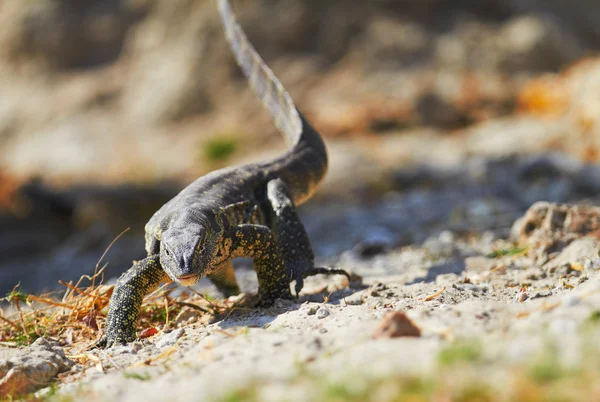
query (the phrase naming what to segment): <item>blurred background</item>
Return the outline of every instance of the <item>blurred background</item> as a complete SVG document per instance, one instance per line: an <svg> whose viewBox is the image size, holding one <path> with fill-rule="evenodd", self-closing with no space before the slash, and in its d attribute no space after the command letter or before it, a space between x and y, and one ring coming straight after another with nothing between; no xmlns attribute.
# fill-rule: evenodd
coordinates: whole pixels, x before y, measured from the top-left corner
<svg viewBox="0 0 600 402"><path fill-rule="evenodd" d="M600 59L594 57L600 48L600 7L597 0L232 0L233 5L248 36L303 111L325 137L332 159L329 173L315 199L300 209L319 259L334 259L349 248L363 259L388 249L421 242L445 229L460 234L487 233L491 236L507 236L513 220L535 201L595 201L600 191L600 172L595 165L600 145ZM26 292L59 288L57 280L71 280L92 272L108 244L126 228L132 228L106 253L107 278L115 278L129 267L133 259L144 258L143 227L153 212L196 177L220 167L270 158L283 150L283 142L237 68L224 39L214 0L4 0L0 5L0 295L20 282Z"/></svg>

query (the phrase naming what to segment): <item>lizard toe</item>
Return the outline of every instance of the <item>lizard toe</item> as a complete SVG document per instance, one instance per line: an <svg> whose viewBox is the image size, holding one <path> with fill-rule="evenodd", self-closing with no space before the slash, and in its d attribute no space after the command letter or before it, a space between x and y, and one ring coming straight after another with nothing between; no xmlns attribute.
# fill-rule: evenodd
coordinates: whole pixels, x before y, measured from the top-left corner
<svg viewBox="0 0 600 402"><path fill-rule="evenodd" d="M91 345L90 349L102 349L106 348L108 344L108 340L106 336L103 336L100 340L95 343Z"/></svg>

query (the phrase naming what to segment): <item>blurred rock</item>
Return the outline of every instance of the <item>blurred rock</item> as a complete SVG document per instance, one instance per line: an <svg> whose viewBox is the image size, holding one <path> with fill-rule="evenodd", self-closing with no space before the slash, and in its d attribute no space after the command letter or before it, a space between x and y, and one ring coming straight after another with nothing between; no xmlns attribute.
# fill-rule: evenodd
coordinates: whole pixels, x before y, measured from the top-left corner
<svg viewBox="0 0 600 402"><path fill-rule="evenodd" d="M600 228L600 207L582 204L575 205L557 204L545 202L537 202L527 211L523 218L516 221L512 232L519 235L518 240L520 244L529 247L531 255L535 257L538 263L544 263L558 255L558 259L554 261L569 263L579 263L583 269L584 260L598 255L598 235ZM583 236L590 236L589 240L584 240ZM585 259L579 262L578 255Z"/></svg>
<svg viewBox="0 0 600 402"><path fill-rule="evenodd" d="M244 2L233 0L234 7L250 39L285 84L302 110L319 122L341 121L340 139L329 139L331 171L319 194L328 197L329 205L313 203L301 210L318 255L332 257L359 244L358 252L369 256L408 244L418 244L447 228L457 234L493 228L498 236L535 201L567 202L600 194L600 169L562 155L521 156L551 150L565 150L587 161L596 161L600 144L596 135L598 60L581 62L559 77L552 75L572 106L549 119L524 108L527 115L509 116L522 82L542 72L554 72L587 50L597 49L597 15L589 0L580 0L567 7L559 1L459 0L350 2L343 0L297 2L292 0ZM78 2L6 0L0 22L0 169L22 182L35 175L68 188L73 183L109 183L106 187L92 184L69 191L46 189L22 204L35 215L1 215L0 247L6 256L0 265L0 281L9 289L20 280L31 289L55 286L55 278L69 279L92 271L106 246L126 227L133 227L110 251L107 275L116 276L144 253L141 232L146 219L176 191L156 186L119 187L125 181L151 183L173 177L186 183L211 168L200 152L206 138L227 131L241 131L244 161L273 156L281 140L249 90L226 45L213 1L121 0Z"/></svg>
<svg viewBox="0 0 600 402"><path fill-rule="evenodd" d="M574 34L560 20L560 16L555 17L547 14L530 14L513 18L504 25L496 38L499 52L499 66L504 70L509 72L524 71L540 71L557 70L566 64L584 56L586 51Z"/></svg>
<svg viewBox="0 0 600 402"><path fill-rule="evenodd" d="M49 0L25 2L11 0L3 2L3 12L0 18L0 43L5 61L13 63L37 63L51 70L58 70L94 67L112 62L118 58L121 53L129 29L141 16L142 10L135 9L130 2L118 0L81 2Z"/></svg>
<svg viewBox="0 0 600 402"><path fill-rule="evenodd" d="M156 339L154 344L157 348L161 349L166 347L170 347L176 344L177 340L185 334L185 328L179 328L167 333L162 335Z"/></svg>
<svg viewBox="0 0 600 402"><path fill-rule="evenodd" d="M545 12L558 17L568 26L572 29L577 32L578 36L588 44L598 43L600 39L600 31L598 23L600 19L600 11L595 0L579 0L571 2L566 2L562 0L510 0L512 11L519 12L526 11Z"/></svg>
<svg viewBox="0 0 600 402"><path fill-rule="evenodd" d="M423 243L423 247L430 253L433 258L451 258L457 255L459 252L456 245L456 238L453 232L447 231L442 231L439 235L430 237Z"/></svg>
<svg viewBox="0 0 600 402"><path fill-rule="evenodd" d="M0 68L7 73L0 76L0 159L6 171L26 178L36 174L65 180L110 179L131 175L147 180L187 174L208 169L197 149L203 137L231 129L260 133L248 140L248 149L274 137L275 130L250 93L226 45L214 1L175 1L121 0L77 2L7 0L0 18ZM590 6L587 0L576 1L567 9L559 2L485 0L402 2L382 1L371 4L341 0L300 2L259 0L233 3L241 23L252 42L288 88L302 109L317 115L319 121L351 122L342 131L392 132L418 123L443 130L454 130L510 113L515 95L522 80L541 71L556 71L595 47L596 12L582 13L580 7ZM488 131L516 132L529 150L529 137L538 149L543 140L566 132L537 122L520 128L504 123L478 128L489 142ZM500 151L522 146L508 139L495 146ZM595 106L587 101L583 124L588 126ZM470 152L479 148L473 140L469 140ZM343 118L348 114L365 118Z"/></svg>
<svg viewBox="0 0 600 402"><path fill-rule="evenodd" d="M125 84L122 102L123 107L134 121L144 124L163 123L180 119L208 111L211 105L207 91L209 83L219 75L208 72L216 68L216 60L222 67L225 63L223 49L219 50L223 42L218 19L214 5L209 2L170 1L172 2L156 2L148 17L133 30L127 45L128 57L132 60L131 67L135 72Z"/></svg>
<svg viewBox="0 0 600 402"><path fill-rule="evenodd" d="M74 205L63 195L49 188L37 180L18 187L12 199L12 208L0 212L0 225L3 229L0 233L0 252L3 256L4 261L23 256L41 253L47 253L60 244L74 228L72 221ZM17 283L12 283L9 287Z"/></svg>
<svg viewBox="0 0 600 402"><path fill-rule="evenodd" d="M65 357L63 349L59 346L40 337L30 346L19 351L17 355L8 360L0 361L0 395L14 397L33 392L38 389L48 385L58 374L69 370L76 363Z"/></svg>
<svg viewBox="0 0 600 402"><path fill-rule="evenodd" d="M423 125L432 125L446 129L452 129L461 128L467 126L469 122L469 117L459 110L452 104L445 101L434 94L426 94L418 100L417 111Z"/></svg>
<svg viewBox="0 0 600 402"><path fill-rule="evenodd" d="M428 59L432 45L432 37L425 27L413 22L400 20L396 18L383 16L372 19L362 38L363 44L360 53L372 69L393 69L404 68L408 65L419 65Z"/></svg>
<svg viewBox="0 0 600 402"><path fill-rule="evenodd" d="M397 311L386 314L374 332L372 336L375 339L386 338L409 337L421 337L421 330L408 318L404 312Z"/></svg>
<svg viewBox="0 0 600 402"><path fill-rule="evenodd" d="M331 311L324 305L323 305L319 307L319 308L316 312L316 317L319 319L323 319L331 315Z"/></svg>
<svg viewBox="0 0 600 402"><path fill-rule="evenodd" d="M595 260L599 257L600 245L600 239L587 236L573 241L561 251L559 255L551 262L551 266L557 266L563 264L568 264L572 267L580 269L585 267L586 262Z"/></svg>

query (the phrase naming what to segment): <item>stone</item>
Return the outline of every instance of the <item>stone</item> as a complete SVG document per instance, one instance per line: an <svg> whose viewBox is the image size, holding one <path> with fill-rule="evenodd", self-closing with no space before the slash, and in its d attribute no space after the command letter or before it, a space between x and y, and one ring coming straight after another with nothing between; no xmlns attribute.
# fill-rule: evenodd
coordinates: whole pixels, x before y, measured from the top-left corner
<svg viewBox="0 0 600 402"><path fill-rule="evenodd" d="M495 267L499 262L495 259L482 256L472 256L465 258L465 263L467 271L472 272L485 272L490 270Z"/></svg>
<svg viewBox="0 0 600 402"><path fill-rule="evenodd" d="M553 265L562 262L577 262L583 265L586 261L579 258L578 253L584 253L587 258L599 256L596 249L600 243L598 239L600 232L600 207L584 204L558 204L542 201L536 203L529 208L522 219L517 220L511 232L515 234L519 243L523 246L529 247L529 254L540 264L545 263L552 258L553 253L560 252L560 259L554 260ZM587 237L576 242L571 248L566 247L574 241L583 237Z"/></svg>
<svg viewBox="0 0 600 402"><path fill-rule="evenodd" d="M585 261L584 265L584 269L587 270L596 271L600 269L600 258L593 258L586 261Z"/></svg>
<svg viewBox="0 0 600 402"><path fill-rule="evenodd" d="M155 346L160 349L163 348L175 345L178 339L185 334L185 328L179 328L161 336L161 337L154 342Z"/></svg>
<svg viewBox="0 0 600 402"><path fill-rule="evenodd" d="M0 395L10 395L15 396L30 393L49 384L60 373L68 371L73 367L75 363L66 357L62 348L55 343L47 340L43 338L39 338L30 346L19 351L17 355L7 360L0 361Z"/></svg>
<svg viewBox="0 0 600 402"><path fill-rule="evenodd" d="M323 305L317 310L316 315L318 319L323 319L331 315L331 313L329 309Z"/></svg>
<svg viewBox="0 0 600 402"><path fill-rule="evenodd" d="M587 261L597 260L599 256L600 246L600 241L596 238L586 236L575 240L565 247L559 255L552 261L552 265L568 264L571 266L577 265L583 267L588 263L588 268L590 265Z"/></svg>
<svg viewBox="0 0 600 402"><path fill-rule="evenodd" d="M380 323L375 330L372 336L374 339L385 338L408 337L421 337L421 331L407 316L403 311L394 311L385 315Z"/></svg>
<svg viewBox="0 0 600 402"><path fill-rule="evenodd" d="M175 324L177 325L189 323L198 319L203 313L197 309L186 306L181 309L181 310L175 319Z"/></svg>

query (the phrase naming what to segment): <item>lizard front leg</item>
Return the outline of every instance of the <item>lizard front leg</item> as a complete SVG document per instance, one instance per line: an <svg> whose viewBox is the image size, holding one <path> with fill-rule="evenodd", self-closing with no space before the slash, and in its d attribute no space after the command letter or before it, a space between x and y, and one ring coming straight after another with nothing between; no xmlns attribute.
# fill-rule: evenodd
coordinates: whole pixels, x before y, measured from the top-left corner
<svg viewBox="0 0 600 402"><path fill-rule="evenodd" d="M251 224L243 224L236 227L233 232L234 250L234 255L238 257L249 257L254 259L254 268L258 277L260 304L263 306L270 306L278 298L291 299L290 285L290 278L288 273L285 268L285 264L276 241L271 231L267 226Z"/></svg>
<svg viewBox="0 0 600 402"><path fill-rule="evenodd" d="M118 279L109 303L109 311L103 338L94 347L110 347L134 341L136 337L136 327L143 298L159 286L161 282L168 280L168 277L161 267L158 254L154 254L136 263Z"/></svg>
<svg viewBox="0 0 600 402"><path fill-rule="evenodd" d="M341 274L347 276L350 280L350 275L344 270L325 267L314 267L314 256L307 233L297 213L285 182L280 179L273 179L267 185L267 196L270 209L270 219L272 231L281 251L290 278L296 280L295 290L297 296L303 287L303 279L317 274Z"/></svg>

